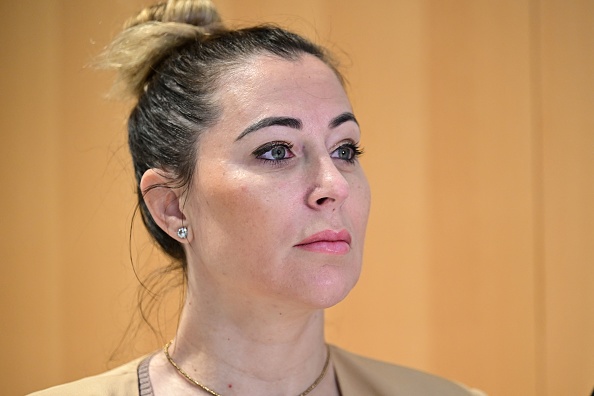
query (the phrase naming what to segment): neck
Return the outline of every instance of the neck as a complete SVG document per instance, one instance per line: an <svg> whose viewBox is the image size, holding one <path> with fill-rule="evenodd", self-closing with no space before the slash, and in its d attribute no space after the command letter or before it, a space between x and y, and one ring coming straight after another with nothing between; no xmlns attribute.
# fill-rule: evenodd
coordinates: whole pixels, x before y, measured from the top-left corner
<svg viewBox="0 0 594 396"><path fill-rule="evenodd" d="M299 395L321 374L327 355L323 331L323 311L284 306L271 302L249 300L235 301L213 301L210 294L194 295L190 292L182 316L176 337L169 351L177 364L198 381L226 396L243 394L278 395ZM318 387L323 388L334 387L333 374L330 368L325 379ZM310 395L318 394L316 389ZM333 394L327 390L323 394Z"/></svg>

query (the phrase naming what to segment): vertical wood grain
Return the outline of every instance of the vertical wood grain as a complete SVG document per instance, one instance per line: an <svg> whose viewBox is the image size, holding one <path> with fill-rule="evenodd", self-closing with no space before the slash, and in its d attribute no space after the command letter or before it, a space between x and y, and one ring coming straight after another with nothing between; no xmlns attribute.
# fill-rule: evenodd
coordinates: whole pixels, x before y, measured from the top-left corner
<svg viewBox="0 0 594 396"><path fill-rule="evenodd" d="M594 157L594 3L588 0L419 1L287 0L221 0L216 3L227 21L244 25L265 21L286 25L331 48L341 60L357 117L362 125L365 168L371 184L373 200L362 279L347 300L327 312L327 340L366 355L430 371L483 389L494 396L588 394L593 386L594 357ZM129 257L142 267L164 264L137 222L130 249L128 239L134 206L134 184L125 143L125 120L129 104L104 100L112 75L86 67L128 16L148 1L26 1L1 3L3 43L0 108L2 201L0 304L5 353L0 358L3 392L19 394L98 372L158 346L160 342L144 331L110 360L134 309L136 283ZM175 301L165 304L168 316L175 311ZM164 338L172 331L165 325Z"/></svg>

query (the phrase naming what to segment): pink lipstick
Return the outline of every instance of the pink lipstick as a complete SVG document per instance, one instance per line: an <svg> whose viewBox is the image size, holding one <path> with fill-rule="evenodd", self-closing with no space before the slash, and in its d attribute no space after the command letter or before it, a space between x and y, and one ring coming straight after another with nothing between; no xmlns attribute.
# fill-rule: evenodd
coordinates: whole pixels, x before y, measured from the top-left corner
<svg viewBox="0 0 594 396"><path fill-rule="evenodd" d="M351 237L348 231L343 229L339 231L325 230L312 235L306 238L294 246L308 251L321 253L342 255L347 253L350 251Z"/></svg>

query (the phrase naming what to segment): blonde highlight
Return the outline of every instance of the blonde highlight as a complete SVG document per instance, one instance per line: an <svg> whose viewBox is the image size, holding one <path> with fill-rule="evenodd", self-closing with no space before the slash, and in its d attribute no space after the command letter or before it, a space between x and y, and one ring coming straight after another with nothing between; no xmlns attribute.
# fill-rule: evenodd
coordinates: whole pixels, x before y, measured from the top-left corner
<svg viewBox="0 0 594 396"><path fill-rule="evenodd" d="M204 39L213 32L220 31L224 29L220 16L210 0L170 0L165 3L159 3L144 9L125 23L124 29L100 55L95 65L99 68L117 70L117 77L111 92L111 96L126 98L132 97L137 98L145 91L146 87L158 64L176 49L190 41Z"/></svg>

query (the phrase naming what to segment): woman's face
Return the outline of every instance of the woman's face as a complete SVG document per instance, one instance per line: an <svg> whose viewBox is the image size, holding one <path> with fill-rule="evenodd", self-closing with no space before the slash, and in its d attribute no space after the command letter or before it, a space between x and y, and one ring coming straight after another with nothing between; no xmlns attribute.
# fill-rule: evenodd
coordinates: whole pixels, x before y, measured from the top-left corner
<svg viewBox="0 0 594 396"><path fill-rule="evenodd" d="M192 233L188 249L190 290L213 290L220 298L246 301L267 301L275 305L290 303L311 308L322 308L331 306L343 299L355 284L360 274L364 238L370 203L370 194L367 180L357 159L360 131L343 88L335 75L323 62L312 56L305 55L295 62L269 56L257 56L223 80L218 97L222 107L222 117L214 127L202 134L198 143L195 177L183 211Z"/></svg>

